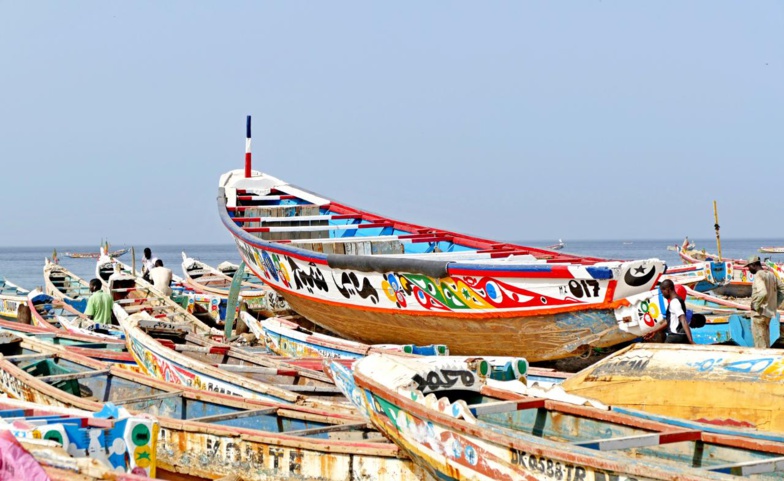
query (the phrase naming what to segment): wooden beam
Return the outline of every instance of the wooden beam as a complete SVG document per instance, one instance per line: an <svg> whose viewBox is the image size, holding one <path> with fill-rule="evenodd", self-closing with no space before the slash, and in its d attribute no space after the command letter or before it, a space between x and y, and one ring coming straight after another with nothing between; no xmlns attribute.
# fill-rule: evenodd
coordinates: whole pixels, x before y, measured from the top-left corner
<svg viewBox="0 0 784 481"><path fill-rule="evenodd" d="M515 400L509 401L503 401L469 405L469 409L474 416L489 414L505 413L510 412L528 409L539 409L545 407L546 399L533 399L531 400L519 401Z"/></svg>
<svg viewBox="0 0 784 481"><path fill-rule="evenodd" d="M188 419L188 421L205 422L209 423L227 420L231 420L262 415L276 414L278 409L277 407L270 407L261 409L247 410L229 413L211 415Z"/></svg>
<svg viewBox="0 0 784 481"><path fill-rule="evenodd" d="M702 432L697 430L679 431L655 433L594 440L574 442L573 445L579 446L602 451L621 449L627 449L681 442L692 441L697 441L701 439Z"/></svg>
<svg viewBox="0 0 784 481"><path fill-rule="evenodd" d="M342 394L342 391L341 391L335 387L329 386L296 385L277 385L277 387L297 393L325 394Z"/></svg>
<svg viewBox="0 0 784 481"><path fill-rule="evenodd" d="M110 373L110 369L103 369L99 370L85 371L79 372L56 375L45 376L37 378L38 379L45 382L50 383L62 381L79 379L98 376L108 374Z"/></svg>
<svg viewBox="0 0 784 481"><path fill-rule="evenodd" d="M112 401L115 405L125 405L140 402L152 401L166 399L173 397L177 397L184 393L181 391L174 391L172 392L168 392L157 394L135 397L120 400Z"/></svg>
<svg viewBox="0 0 784 481"><path fill-rule="evenodd" d="M26 355L21 355L5 356L4 359L13 362L36 361L53 358L55 357L55 354L24 354Z"/></svg>
<svg viewBox="0 0 784 481"><path fill-rule="evenodd" d="M752 474L769 473L773 472L784 471L784 457L770 458L730 464L706 467L707 470L720 473L747 476Z"/></svg>
<svg viewBox="0 0 784 481"><path fill-rule="evenodd" d="M337 424L328 426L283 432L284 435L305 436L325 433L330 432L335 432L348 431L360 428L368 428L368 424L363 422L358 423L353 423Z"/></svg>

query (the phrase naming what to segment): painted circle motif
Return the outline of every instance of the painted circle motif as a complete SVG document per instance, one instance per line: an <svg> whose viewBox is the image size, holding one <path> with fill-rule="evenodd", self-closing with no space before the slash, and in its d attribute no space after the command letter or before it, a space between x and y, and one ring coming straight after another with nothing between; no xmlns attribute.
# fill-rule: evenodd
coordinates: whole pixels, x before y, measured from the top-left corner
<svg viewBox="0 0 784 481"><path fill-rule="evenodd" d="M134 459L137 465L138 466L144 469L148 468L151 464L152 460L152 453L150 447L145 445L136 447L134 451Z"/></svg>
<svg viewBox="0 0 784 481"><path fill-rule="evenodd" d="M650 301L646 300L642 302L640 306L640 309L643 313L647 313L649 310L649 302Z"/></svg>
<svg viewBox="0 0 784 481"><path fill-rule="evenodd" d="M488 281L485 286L485 291L490 299L495 302L500 302L502 299L502 294L500 289L498 285L493 281Z"/></svg>
<svg viewBox="0 0 784 481"><path fill-rule="evenodd" d="M647 326L652 327L655 325L655 322L651 316L650 313L645 313L643 317L643 321Z"/></svg>
<svg viewBox="0 0 784 481"><path fill-rule="evenodd" d="M55 430L50 430L43 435L43 439L48 440L54 441L60 444L61 446L63 443L63 438L61 433Z"/></svg>
<svg viewBox="0 0 784 481"><path fill-rule="evenodd" d="M654 318L658 318L660 313L659 308L657 304L651 303L649 306L649 314Z"/></svg>
<svg viewBox="0 0 784 481"><path fill-rule="evenodd" d="M146 445L150 443L150 430L146 425L142 424L137 424L132 430L131 436L133 443L137 446L142 446Z"/></svg>
<svg viewBox="0 0 784 481"><path fill-rule="evenodd" d="M477 464L478 459L477 458L477 454L475 450L471 445L465 447L465 457L466 459L472 466Z"/></svg>

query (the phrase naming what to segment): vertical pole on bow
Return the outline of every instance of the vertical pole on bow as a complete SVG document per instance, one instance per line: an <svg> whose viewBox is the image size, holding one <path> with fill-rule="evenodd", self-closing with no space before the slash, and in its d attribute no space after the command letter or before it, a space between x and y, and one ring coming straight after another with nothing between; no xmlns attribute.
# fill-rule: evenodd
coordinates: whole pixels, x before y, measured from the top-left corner
<svg viewBox="0 0 784 481"><path fill-rule="evenodd" d="M233 277L228 296L226 311L224 334L227 339L231 337L232 332L239 305L239 296L246 266L244 260L239 266Z"/></svg>
<svg viewBox="0 0 784 481"><path fill-rule="evenodd" d="M251 116L248 114L246 122L246 141L245 164L245 173L244 171L245 178L251 177L251 167L252 163L251 148Z"/></svg>
<svg viewBox="0 0 784 481"><path fill-rule="evenodd" d="M720 229L718 217L717 207L717 203L714 199L713 204L715 224L714 226L716 234L717 247L718 253L719 261L722 261L721 243L720 238Z"/></svg>

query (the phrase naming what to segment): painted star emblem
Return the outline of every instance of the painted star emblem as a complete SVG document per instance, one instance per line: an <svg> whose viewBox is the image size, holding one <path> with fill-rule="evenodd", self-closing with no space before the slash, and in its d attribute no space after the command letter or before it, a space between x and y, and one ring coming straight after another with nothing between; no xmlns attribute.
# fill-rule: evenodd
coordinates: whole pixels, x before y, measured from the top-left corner
<svg viewBox="0 0 784 481"><path fill-rule="evenodd" d="M642 266L642 265L637 268L634 269L636 274L637 273L640 274L645 272L645 266Z"/></svg>

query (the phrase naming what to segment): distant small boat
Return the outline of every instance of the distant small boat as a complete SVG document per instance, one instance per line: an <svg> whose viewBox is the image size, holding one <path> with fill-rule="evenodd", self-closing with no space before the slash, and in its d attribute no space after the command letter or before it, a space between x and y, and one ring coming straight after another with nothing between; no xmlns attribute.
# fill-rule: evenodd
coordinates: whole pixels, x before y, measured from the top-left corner
<svg viewBox="0 0 784 481"><path fill-rule="evenodd" d="M779 254L784 253L784 247L760 247L758 252L765 253L777 253Z"/></svg>
<svg viewBox="0 0 784 481"><path fill-rule="evenodd" d="M86 253L70 252L65 252L64 255L68 257L75 258L91 258L96 259L101 257L101 252L90 252ZM122 256L130 250L128 248L124 248L108 253L108 257L115 258Z"/></svg>
<svg viewBox="0 0 784 481"><path fill-rule="evenodd" d="M546 249L553 250L559 250L564 248L565 247L565 243L560 239L559 239L558 243L546 247Z"/></svg>

